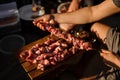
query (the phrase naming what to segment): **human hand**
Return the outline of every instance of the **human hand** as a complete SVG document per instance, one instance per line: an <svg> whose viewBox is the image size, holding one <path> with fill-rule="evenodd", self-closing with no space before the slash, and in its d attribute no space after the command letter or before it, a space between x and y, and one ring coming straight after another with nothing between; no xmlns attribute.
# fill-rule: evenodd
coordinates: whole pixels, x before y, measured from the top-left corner
<svg viewBox="0 0 120 80"><path fill-rule="evenodd" d="M71 12L77 10L79 7L79 0L72 0L72 2L71 2L67 12ZM62 30L67 31L71 30L75 25L76 24L61 24L59 25Z"/></svg>
<svg viewBox="0 0 120 80"><path fill-rule="evenodd" d="M59 24L60 29L65 30L63 31L68 31L72 29L75 25L73 24Z"/></svg>
<svg viewBox="0 0 120 80"><path fill-rule="evenodd" d="M113 64L118 66L119 68L120 66L120 57L117 55L116 55L113 53L107 50L102 49L102 52L100 54L105 60L112 63Z"/></svg>
<svg viewBox="0 0 120 80"><path fill-rule="evenodd" d="M34 19L33 24L36 26L38 26L39 21L40 22L52 24L55 24L54 17L53 15L44 15L44 16Z"/></svg>
<svg viewBox="0 0 120 80"><path fill-rule="evenodd" d="M71 2L67 12L71 12L76 10L79 9L79 0L72 0L72 2Z"/></svg>

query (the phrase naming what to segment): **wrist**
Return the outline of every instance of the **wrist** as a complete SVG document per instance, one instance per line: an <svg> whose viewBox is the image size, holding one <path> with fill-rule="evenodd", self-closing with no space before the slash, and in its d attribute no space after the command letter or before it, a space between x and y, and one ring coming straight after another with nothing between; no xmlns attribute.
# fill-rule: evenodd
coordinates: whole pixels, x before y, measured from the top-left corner
<svg viewBox="0 0 120 80"><path fill-rule="evenodd" d="M55 18L53 14L50 14L50 19L53 19L54 21Z"/></svg>
<svg viewBox="0 0 120 80"><path fill-rule="evenodd" d="M55 15L54 14L50 14L50 17L51 23L56 24L57 22L55 18Z"/></svg>
<svg viewBox="0 0 120 80"><path fill-rule="evenodd" d="M51 14L51 18L53 19L55 23L60 23L61 22L60 19L61 19L59 14Z"/></svg>
<svg viewBox="0 0 120 80"><path fill-rule="evenodd" d="M54 21L57 23L61 23L61 17L60 16L62 15L57 14L53 14L54 18Z"/></svg>

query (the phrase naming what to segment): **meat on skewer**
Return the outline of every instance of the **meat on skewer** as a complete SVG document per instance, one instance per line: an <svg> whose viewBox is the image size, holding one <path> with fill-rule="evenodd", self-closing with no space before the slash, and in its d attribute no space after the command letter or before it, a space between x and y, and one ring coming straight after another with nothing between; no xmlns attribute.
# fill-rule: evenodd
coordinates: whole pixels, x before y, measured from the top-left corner
<svg viewBox="0 0 120 80"><path fill-rule="evenodd" d="M40 22L38 26L41 29L49 31L51 34L56 36L61 39L55 40L51 38L50 38L46 41L45 42L40 44L36 44L30 49L24 51L20 53L20 57L24 59L29 62L36 64L37 64L37 69L41 69L39 70L44 71L46 67L50 66L55 65L59 62L63 61L64 60L70 56L74 54L78 51L82 49L83 50L87 50L92 49L91 43L90 42L86 42L82 39L77 37L75 37L71 34L63 31L58 28L57 28L50 24L46 23Z"/></svg>
<svg viewBox="0 0 120 80"><path fill-rule="evenodd" d="M77 49L88 50L92 49L92 46L90 42L86 42L82 39L77 37L75 37L71 34L67 32L65 32L58 28L54 27L54 25L47 23L39 22L38 28L39 27L41 29L47 30L48 31L53 35L58 36L56 37L61 38L67 41L68 42L72 43L74 47L79 48Z"/></svg>
<svg viewBox="0 0 120 80"><path fill-rule="evenodd" d="M51 65L55 65L59 62L63 61L65 59L69 56L73 54L70 53L72 52L71 49L68 48L71 48L70 44L64 40L62 39L57 40L51 39L49 39L43 43L39 44L36 44L29 49L22 52L21 51L20 57L26 60L27 61L32 63L37 64L37 69L41 69L39 70L44 71L46 67Z"/></svg>

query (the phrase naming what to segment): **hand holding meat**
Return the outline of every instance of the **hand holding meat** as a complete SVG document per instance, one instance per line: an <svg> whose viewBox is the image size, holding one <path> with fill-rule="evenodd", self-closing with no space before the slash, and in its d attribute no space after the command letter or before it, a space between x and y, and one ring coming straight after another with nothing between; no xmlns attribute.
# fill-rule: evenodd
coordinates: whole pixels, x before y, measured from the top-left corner
<svg viewBox="0 0 120 80"><path fill-rule="evenodd" d="M49 24L47 23L51 24L55 24L55 23L54 19L52 15L44 15L44 16L34 19L33 24L38 27L42 29L43 31L44 29L43 30L41 26L42 25L38 23L45 23Z"/></svg>

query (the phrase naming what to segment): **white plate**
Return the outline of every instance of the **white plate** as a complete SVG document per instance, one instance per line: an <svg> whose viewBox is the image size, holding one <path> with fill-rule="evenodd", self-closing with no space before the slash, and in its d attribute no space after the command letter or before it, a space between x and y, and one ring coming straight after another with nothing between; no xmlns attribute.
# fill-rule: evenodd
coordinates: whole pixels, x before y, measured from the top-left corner
<svg viewBox="0 0 120 80"><path fill-rule="evenodd" d="M26 5L20 8L19 10L20 18L24 20L32 20L34 19L30 17L33 15L34 13L34 15L38 15L38 12L33 12L32 9L32 4L28 4L30 5Z"/></svg>

